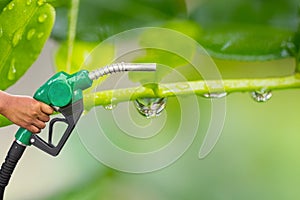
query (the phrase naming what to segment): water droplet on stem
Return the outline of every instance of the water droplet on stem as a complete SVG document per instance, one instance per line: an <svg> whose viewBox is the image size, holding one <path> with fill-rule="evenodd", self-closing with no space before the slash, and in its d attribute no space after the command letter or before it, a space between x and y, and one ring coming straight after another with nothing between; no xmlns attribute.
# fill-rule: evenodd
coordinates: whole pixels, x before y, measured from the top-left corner
<svg viewBox="0 0 300 200"><path fill-rule="evenodd" d="M114 109L117 105L118 104L114 102L116 102L116 98L113 97L110 101L110 103L106 105L102 106L105 108L103 109L110 110Z"/></svg>
<svg viewBox="0 0 300 200"><path fill-rule="evenodd" d="M188 83L179 83L181 84L177 84L176 87L177 88L180 90L185 90L189 88L190 87Z"/></svg>
<svg viewBox="0 0 300 200"><path fill-rule="evenodd" d="M271 91L263 88L263 89L252 92L251 93L251 97L257 102L265 102L269 100L272 96L272 95Z"/></svg>
<svg viewBox="0 0 300 200"><path fill-rule="evenodd" d="M227 96L227 92L220 92L216 93L218 92L212 92L214 93L209 93L203 94L203 97L208 98L221 98Z"/></svg>
<svg viewBox="0 0 300 200"><path fill-rule="evenodd" d="M118 105L114 104L110 103L112 104L109 104L104 106L103 105L104 109L108 110L112 110Z"/></svg>
<svg viewBox="0 0 300 200"><path fill-rule="evenodd" d="M146 117L147 118L153 118L159 116L165 108L166 106L167 98L143 98L141 99L136 99L134 102L135 107L136 107L140 114Z"/></svg>

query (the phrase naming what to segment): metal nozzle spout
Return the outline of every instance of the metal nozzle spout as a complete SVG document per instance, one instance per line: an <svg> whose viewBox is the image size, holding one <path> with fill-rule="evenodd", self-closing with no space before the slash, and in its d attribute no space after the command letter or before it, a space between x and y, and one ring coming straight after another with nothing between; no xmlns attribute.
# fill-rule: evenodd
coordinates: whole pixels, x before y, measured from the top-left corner
<svg viewBox="0 0 300 200"><path fill-rule="evenodd" d="M103 67L99 69L93 71L89 73L89 77L91 80L95 80L102 76L110 74L119 72L132 71L156 71L156 63L127 63L121 62L123 63L117 63Z"/></svg>

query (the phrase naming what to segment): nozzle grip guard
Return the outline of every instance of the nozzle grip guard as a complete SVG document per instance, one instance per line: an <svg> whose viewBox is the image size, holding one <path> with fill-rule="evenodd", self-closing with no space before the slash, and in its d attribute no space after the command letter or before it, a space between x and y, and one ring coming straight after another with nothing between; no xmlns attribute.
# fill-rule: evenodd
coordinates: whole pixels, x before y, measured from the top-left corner
<svg viewBox="0 0 300 200"><path fill-rule="evenodd" d="M50 121L49 128L48 138L48 142L44 141L42 138L35 134L31 134L30 140L31 144L42 150L47 153L53 156L57 156L63 147L72 132L76 125L83 111L83 103L82 99L81 99L65 107L59 109L59 113L60 112L63 114L64 118L54 118ZM53 145L52 140L54 124L57 122L63 122L67 124L68 125L66 129L58 143L57 146Z"/></svg>

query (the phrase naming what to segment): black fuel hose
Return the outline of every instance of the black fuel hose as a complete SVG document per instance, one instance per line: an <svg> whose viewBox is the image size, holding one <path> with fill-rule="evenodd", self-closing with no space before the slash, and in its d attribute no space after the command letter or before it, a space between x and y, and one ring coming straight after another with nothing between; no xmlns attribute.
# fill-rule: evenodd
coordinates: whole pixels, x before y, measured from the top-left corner
<svg viewBox="0 0 300 200"><path fill-rule="evenodd" d="M0 171L0 199L3 200L5 188L8 184L11 176L19 160L23 154L24 151L26 147L25 145L22 145L14 141L9 150L5 159L5 161L2 165Z"/></svg>

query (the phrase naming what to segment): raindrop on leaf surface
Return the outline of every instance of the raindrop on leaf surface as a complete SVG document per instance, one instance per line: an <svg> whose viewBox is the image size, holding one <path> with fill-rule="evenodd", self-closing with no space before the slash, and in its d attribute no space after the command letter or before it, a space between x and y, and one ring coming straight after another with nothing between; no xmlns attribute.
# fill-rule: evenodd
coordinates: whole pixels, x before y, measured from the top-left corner
<svg viewBox="0 0 300 200"><path fill-rule="evenodd" d="M8 6L8 10L12 10L14 7L15 6L14 2L11 2Z"/></svg>
<svg viewBox="0 0 300 200"><path fill-rule="evenodd" d="M15 80L16 76L16 73L17 71L15 67L15 59L12 59L10 65L10 66L7 77L9 81L10 80Z"/></svg>
<svg viewBox="0 0 300 200"><path fill-rule="evenodd" d="M272 94L270 90L264 89L262 89L257 91L251 92L251 97L257 102L265 102L269 100L272 96Z"/></svg>
<svg viewBox="0 0 300 200"><path fill-rule="evenodd" d="M3 35L3 29L0 25L0 39Z"/></svg>
<svg viewBox="0 0 300 200"><path fill-rule="evenodd" d="M37 37L40 39L41 38L45 35L43 34L45 33L42 32L38 33Z"/></svg>
<svg viewBox="0 0 300 200"><path fill-rule="evenodd" d="M22 29L20 29L16 31L13 36L12 43L13 47L17 46L19 42L22 38Z"/></svg>
<svg viewBox="0 0 300 200"><path fill-rule="evenodd" d="M136 99L134 102L134 104L139 113L147 118L153 118L159 116L165 108L166 106L167 98L143 98L141 99Z"/></svg>
<svg viewBox="0 0 300 200"><path fill-rule="evenodd" d="M44 0L38 0L37 2L38 6L42 6L44 4Z"/></svg>
<svg viewBox="0 0 300 200"><path fill-rule="evenodd" d="M42 23L45 22L45 21L47 18L48 17L47 14L41 14L38 18L38 22Z"/></svg>
<svg viewBox="0 0 300 200"><path fill-rule="evenodd" d="M26 40L31 40L35 34L36 32L36 30L34 29L30 29L27 34L26 38L28 39Z"/></svg>
<svg viewBox="0 0 300 200"><path fill-rule="evenodd" d="M27 0L26 3L29 7L30 4L31 6L32 0Z"/></svg>

